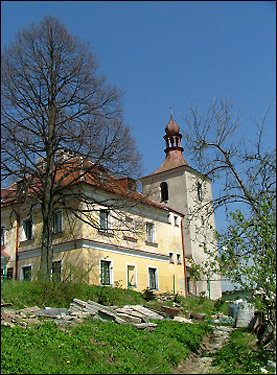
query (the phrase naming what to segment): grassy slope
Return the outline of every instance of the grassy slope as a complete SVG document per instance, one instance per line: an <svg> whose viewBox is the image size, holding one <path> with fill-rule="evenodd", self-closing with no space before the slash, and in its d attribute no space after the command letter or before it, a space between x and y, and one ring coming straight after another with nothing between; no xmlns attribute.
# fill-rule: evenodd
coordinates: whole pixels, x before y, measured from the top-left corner
<svg viewBox="0 0 277 375"><path fill-rule="evenodd" d="M243 328L239 328L231 333L229 342L221 349L217 352L212 364L214 368L213 374L261 374L261 367L266 367L268 358L272 359L270 354L257 345L256 337ZM272 374L275 372L267 372Z"/></svg>
<svg viewBox="0 0 277 375"><path fill-rule="evenodd" d="M25 330L19 327L13 329L6 327L2 330L1 361L1 372L7 374L15 373L20 374L100 374L137 374L170 373L171 369L183 358L189 354L191 349L195 350L205 334L209 329L207 325L192 326L170 321L159 322L155 332L141 331L129 325L123 326L91 319L87 319L85 322L65 332L58 329L52 321L40 326Z"/></svg>
<svg viewBox="0 0 277 375"><path fill-rule="evenodd" d="M191 325L170 321L157 322L158 326L154 332L141 331L129 325L123 326L91 319L87 319L84 323L65 331L59 330L54 323L50 322L29 329L2 327L1 332L1 372L7 374L15 373L22 374L33 373L40 374L105 373L103 374L169 373L192 351L196 351L203 337L211 328L206 324ZM140 293L116 288L90 286L83 284L77 284L55 283L43 284L39 282L1 282L1 296L3 301L13 303L15 308L22 308L26 306L36 306L68 307L74 297L86 301L90 299L106 305L142 304L160 310L162 305L172 305L172 300L165 303L159 303L155 300L145 301ZM255 336L245 332L235 331L229 344L219 352L215 359L214 364L220 367L220 373L258 373L258 369L263 366L266 360L265 353L254 347ZM210 301L204 298L191 298L186 299L176 296L176 300L183 306L184 310L207 313L207 319L216 312L221 311L226 313L228 306L220 301Z"/></svg>
<svg viewBox="0 0 277 375"><path fill-rule="evenodd" d="M30 329L3 327L1 337L1 365L2 373L38 373L42 374L61 373L168 373L193 350L197 349L204 335L212 329L207 324L193 325L169 321L157 322L158 326L154 332L141 331L129 325L124 326L92 319L88 319L83 323L66 331L59 330L54 323L49 322L41 326L35 326ZM87 301L89 299L108 305L142 304L160 310L163 304L172 305L172 302L159 303L155 300L147 302L139 293L118 288L100 287L74 283L68 284L53 283L45 284L38 282L7 282L1 284L1 296L4 301L13 303L13 308L22 308L26 306L36 306L68 307L74 297ZM184 306L199 312L205 310L210 312L214 311L214 301L203 301L200 305L200 299L193 299L187 300L177 296L178 301Z"/></svg>

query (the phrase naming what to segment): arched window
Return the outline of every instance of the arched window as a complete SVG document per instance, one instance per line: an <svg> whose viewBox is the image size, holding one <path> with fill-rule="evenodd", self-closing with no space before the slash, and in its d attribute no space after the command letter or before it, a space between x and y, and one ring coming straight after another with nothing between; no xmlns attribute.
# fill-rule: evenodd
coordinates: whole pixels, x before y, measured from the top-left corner
<svg viewBox="0 0 277 375"><path fill-rule="evenodd" d="M161 193L161 202L165 202L168 201L168 186L166 182L162 182L160 185Z"/></svg>
<svg viewBox="0 0 277 375"><path fill-rule="evenodd" d="M203 201L203 194L202 185L199 181L197 184L197 192L199 201Z"/></svg>

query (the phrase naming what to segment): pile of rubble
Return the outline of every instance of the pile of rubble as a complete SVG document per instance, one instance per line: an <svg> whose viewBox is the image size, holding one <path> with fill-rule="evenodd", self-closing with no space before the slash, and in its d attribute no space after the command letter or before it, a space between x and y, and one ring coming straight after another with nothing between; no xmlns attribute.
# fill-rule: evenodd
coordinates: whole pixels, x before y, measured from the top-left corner
<svg viewBox="0 0 277 375"><path fill-rule="evenodd" d="M28 328L30 325L35 324L40 324L41 322L35 314L35 312L40 310L40 308L36 306L32 307L27 307L23 309L19 310L15 310L8 308L7 309L7 305L12 305L10 304L1 304L1 326L6 326L15 327L15 325L19 325L24 328Z"/></svg>
<svg viewBox="0 0 277 375"><path fill-rule="evenodd" d="M90 300L86 302L75 298L71 303L69 308L55 308L45 307L43 310L36 306L30 307L26 307L20 310L14 310L8 307L12 304L1 304L1 325L13 327L17 324L25 328L27 328L34 324L41 324L43 319L51 320L61 327L73 325L80 323L88 316L104 321L114 322L118 324L130 324L138 329L142 329L150 331L154 331L157 325L149 320L159 320L170 319L184 323L194 323L191 319L195 320L204 320L206 314L182 311L182 316L178 313L183 309L180 307L174 307L162 306L164 311L157 311L151 308L147 308L141 305L126 305L122 307L114 306L105 306Z"/></svg>
<svg viewBox="0 0 277 375"><path fill-rule="evenodd" d="M86 302L75 298L71 304L69 309L65 308L53 308L47 307L41 310L38 306L29 307L19 310L14 310L6 307L7 304L1 305L1 325L13 327L17 324L25 328L29 327L33 324L39 324L43 323L38 318L42 318L55 321L60 326L65 324L72 325L82 322L84 318L91 316L97 319L114 322L118 324L130 324L139 329L144 329L149 331L153 331L157 325L149 320L161 320L165 319L165 314L156 312L140 305L127 305L123 307L113 306L105 306L90 300Z"/></svg>
<svg viewBox="0 0 277 375"><path fill-rule="evenodd" d="M156 312L140 305L127 305L123 307L111 306L104 306L95 302L90 300L86 302L76 299L70 304L69 313L71 315L80 318L87 316L92 316L101 320L108 321L112 321L119 324L130 324L139 329L145 329L151 331L155 330L156 324L152 323L148 319L157 320L161 320L165 319L163 315L159 314Z"/></svg>

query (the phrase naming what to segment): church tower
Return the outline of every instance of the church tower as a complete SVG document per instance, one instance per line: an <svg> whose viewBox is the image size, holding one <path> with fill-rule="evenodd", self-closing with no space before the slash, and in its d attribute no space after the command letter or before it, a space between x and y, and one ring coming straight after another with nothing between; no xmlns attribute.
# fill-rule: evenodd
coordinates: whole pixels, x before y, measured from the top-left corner
<svg viewBox="0 0 277 375"><path fill-rule="evenodd" d="M178 125L174 120L171 112L169 123L166 125L164 138L165 142L165 159L161 166L149 175L141 178L142 188L143 194L160 204L176 210L184 214L185 216L182 224L187 271L188 287L188 293L194 295L201 295L202 292L207 297L213 299L221 298L222 294L220 276L214 273L209 277L201 275L200 280L196 281L192 279L192 269L194 264L199 265L203 265L207 256L204 251L204 247L211 251L217 251L217 246L214 231L210 228L215 228L215 222L211 204L212 199L211 180L190 166L185 160L183 156L183 148L181 142L182 136ZM174 217L169 217L169 222L174 223Z"/></svg>

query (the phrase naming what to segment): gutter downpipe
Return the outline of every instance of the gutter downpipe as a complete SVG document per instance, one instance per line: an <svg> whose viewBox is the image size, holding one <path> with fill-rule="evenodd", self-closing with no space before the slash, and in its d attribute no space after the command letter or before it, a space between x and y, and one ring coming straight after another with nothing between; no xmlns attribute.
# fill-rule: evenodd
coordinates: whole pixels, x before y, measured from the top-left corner
<svg viewBox="0 0 277 375"><path fill-rule="evenodd" d="M183 228L183 224L184 216L183 219L181 221L181 233L182 241L183 257L184 271L185 287L185 296L187 299L188 295L187 282L186 263L185 252L184 239Z"/></svg>
<svg viewBox="0 0 277 375"><path fill-rule="evenodd" d="M15 280L19 280L18 264L19 252L19 241L20 223L20 214L16 213L17 226L16 237L16 246L15 263Z"/></svg>

